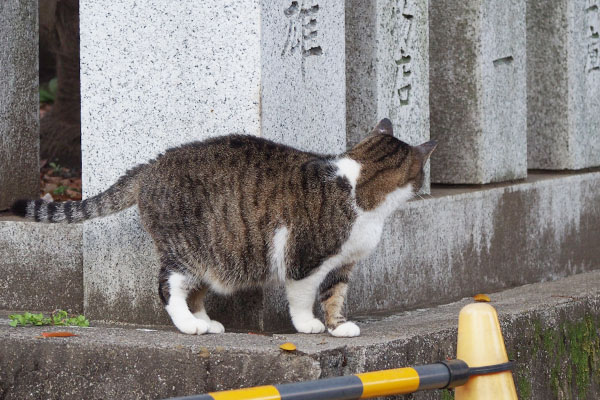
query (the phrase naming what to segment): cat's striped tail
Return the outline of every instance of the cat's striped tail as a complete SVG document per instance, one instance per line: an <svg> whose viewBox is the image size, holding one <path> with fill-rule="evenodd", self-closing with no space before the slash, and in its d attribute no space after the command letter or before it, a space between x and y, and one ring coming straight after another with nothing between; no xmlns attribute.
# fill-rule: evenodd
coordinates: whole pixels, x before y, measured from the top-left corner
<svg viewBox="0 0 600 400"><path fill-rule="evenodd" d="M115 183L105 191L97 195L82 201L50 202L41 199L33 200L17 200L11 207L12 213L38 222L57 223L74 223L98 217L109 215L129 207L137 203L137 194L139 190L139 182L141 173L146 165L140 165L130 170Z"/></svg>

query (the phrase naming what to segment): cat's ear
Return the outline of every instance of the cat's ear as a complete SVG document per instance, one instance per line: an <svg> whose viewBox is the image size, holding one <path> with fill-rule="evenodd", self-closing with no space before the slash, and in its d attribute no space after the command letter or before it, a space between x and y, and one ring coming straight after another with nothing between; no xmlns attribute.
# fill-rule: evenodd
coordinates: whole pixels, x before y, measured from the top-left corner
<svg viewBox="0 0 600 400"><path fill-rule="evenodd" d="M423 163L425 163L437 146L437 141L433 140L427 142L420 145L414 147L414 148L419 155Z"/></svg>
<svg viewBox="0 0 600 400"><path fill-rule="evenodd" d="M387 118L385 118L378 122L378 123L375 127L372 132L372 134L381 134L392 135L393 137L393 127L391 121Z"/></svg>

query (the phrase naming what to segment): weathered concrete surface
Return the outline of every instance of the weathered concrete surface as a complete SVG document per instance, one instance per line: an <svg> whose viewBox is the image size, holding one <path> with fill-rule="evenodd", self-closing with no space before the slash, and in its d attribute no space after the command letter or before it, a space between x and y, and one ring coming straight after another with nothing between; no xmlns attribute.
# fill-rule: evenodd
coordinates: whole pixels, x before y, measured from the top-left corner
<svg viewBox="0 0 600 400"><path fill-rule="evenodd" d="M17 198L37 197L39 189L39 113L38 76L38 0L5 0L0 3L0 177L0 210L7 209Z"/></svg>
<svg viewBox="0 0 600 400"><path fill-rule="evenodd" d="M218 135L243 132L262 136L309 150L332 153L345 151L344 4L342 0L329 1L245 0L224 4L218 0L204 1L200 7L196 1L188 0L172 4L159 0L146 1L142 4L133 0L106 1L82 0L80 5L82 156L84 198L105 190L132 166L150 159L168 148L182 143ZM158 267L149 236L141 228L136 210L128 210L120 214L84 224L84 269L86 310L92 317L107 318L110 314L120 319L150 322L166 322L161 307L156 300Z"/></svg>
<svg viewBox="0 0 600 400"><path fill-rule="evenodd" d="M527 36L528 144L528 168L549 169L577 169L600 166L600 0L578 2L559 0L544 2L529 0L527 4Z"/></svg>
<svg viewBox="0 0 600 400"><path fill-rule="evenodd" d="M527 136L526 39L525 2L520 0L495 1L489 0L471 0L465 1L438 0L429 2L430 49L430 88L431 138L439 141L438 147L431 157L431 182L479 184L519 179L527 176Z"/></svg>
<svg viewBox="0 0 600 400"><path fill-rule="evenodd" d="M82 225L53 225L24 222L16 217L13 221L2 218L0 224L0 309L23 310L53 310L58 308L75 312L83 312L82 239Z"/></svg>
<svg viewBox="0 0 600 400"><path fill-rule="evenodd" d="M385 0L373 1L351 0L346 2L346 111L348 140L348 147L353 146L366 136L381 118L390 118L394 126L394 135L413 146L429 141L429 46L428 5L426 1L408 0ZM429 192L429 180L427 178L423 192Z"/></svg>
<svg viewBox="0 0 600 400"><path fill-rule="evenodd" d="M221 335L187 336L170 330L148 331L114 327L69 328L79 336L70 338L40 339L39 333L54 328L9 328L5 319L0 321L0 397L7 399L67 399L116 397L124 399L161 398L258 385L316 379L382 369L435 362L455 355L458 311L472 300L465 299L452 304L383 317L368 317L359 322L363 335L352 339L334 338L327 335L276 334L269 336L229 333ZM515 377L520 399L596 399L600 394L600 340L596 332L600 329L600 271L577 275L557 281L524 286L491 295L492 303L498 310L509 356L517 362ZM449 392L434 391L406 398L425 399L448 398ZM295 343L298 349L295 353L283 353L277 346L288 341Z"/></svg>

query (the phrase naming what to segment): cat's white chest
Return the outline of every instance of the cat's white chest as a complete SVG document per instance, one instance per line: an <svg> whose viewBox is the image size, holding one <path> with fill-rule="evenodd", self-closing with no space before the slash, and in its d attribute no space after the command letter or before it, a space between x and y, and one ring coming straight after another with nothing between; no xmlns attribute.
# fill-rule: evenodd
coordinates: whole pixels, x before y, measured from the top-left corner
<svg viewBox="0 0 600 400"><path fill-rule="evenodd" d="M413 189L411 184L400 187L388 194L382 203L374 209L366 211L356 207L357 217L353 224L348 240L343 244L338 257L344 263L348 263L357 261L365 257L373 251L377 246L381 237L384 223L387 217L402 204L410 199L413 195ZM348 180L352 188L352 195L355 196L355 188L360 175L361 165L357 162L349 158L342 158L334 163L338 168L337 175L344 177Z"/></svg>
<svg viewBox="0 0 600 400"><path fill-rule="evenodd" d="M371 212L361 212L354 223L349 237L342 247L342 252L345 257L347 262L357 261L365 257L375 250L380 240L383 228L385 218Z"/></svg>
<svg viewBox="0 0 600 400"><path fill-rule="evenodd" d="M387 217L403 203L412 197L412 187L408 185L391 192L381 204L375 209L368 211L357 209L358 215L353 225L348 239L342 247L342 254L346 262L352 262L360 260L370 254L377 246L381 238L384 224Z"/></svg>

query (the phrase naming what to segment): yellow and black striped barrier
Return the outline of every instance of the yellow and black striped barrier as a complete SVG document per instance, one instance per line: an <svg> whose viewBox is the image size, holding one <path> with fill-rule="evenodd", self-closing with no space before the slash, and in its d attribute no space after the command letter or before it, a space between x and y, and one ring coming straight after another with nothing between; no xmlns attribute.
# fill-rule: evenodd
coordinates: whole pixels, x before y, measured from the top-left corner
<svg viewBox="0 0 600 400"><path fill-rule="evenodd" d="M511 368L512 362L486 367L470 368L463 360L449 360L433 364L411 367L370 372L347 376L304 382L264 386L210 393L201 395L177 398L181 400L320 400L342 400L359 399L412 393L421 390L451 388L465 384L471 375L480 375L506 371Z"/></svg>

